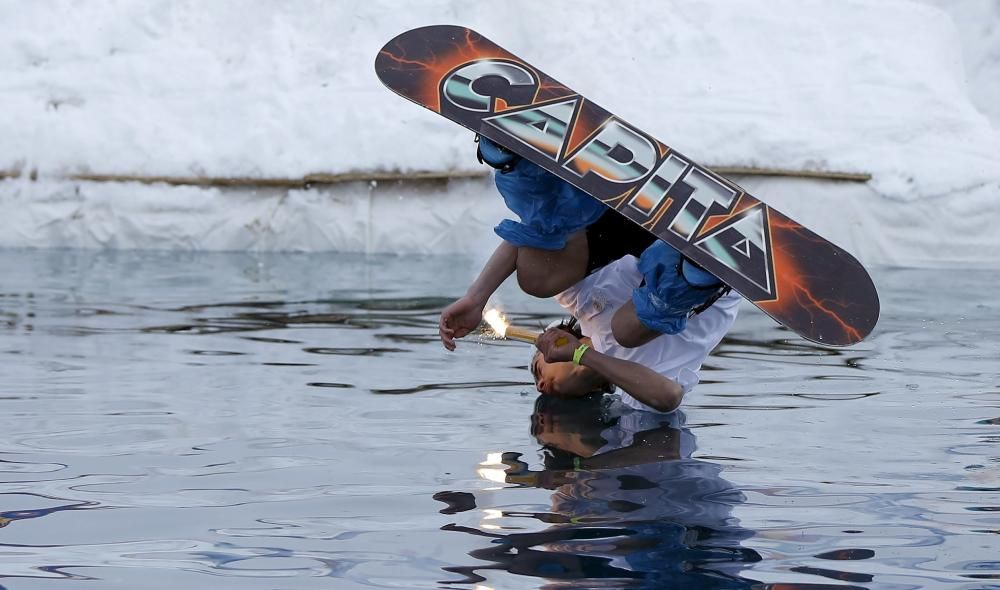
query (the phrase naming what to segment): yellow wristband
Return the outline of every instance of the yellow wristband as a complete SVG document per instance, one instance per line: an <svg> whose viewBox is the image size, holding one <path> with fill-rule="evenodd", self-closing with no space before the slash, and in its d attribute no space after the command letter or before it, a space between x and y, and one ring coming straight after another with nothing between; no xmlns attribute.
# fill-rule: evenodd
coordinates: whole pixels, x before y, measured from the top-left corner
<svg viewBox="0 0 1000 590"><path fill-rule="evenodd" d="M573 363L580 366L583 354L590 348L587 344L582 344L574 351L573 358Z"/></svg>

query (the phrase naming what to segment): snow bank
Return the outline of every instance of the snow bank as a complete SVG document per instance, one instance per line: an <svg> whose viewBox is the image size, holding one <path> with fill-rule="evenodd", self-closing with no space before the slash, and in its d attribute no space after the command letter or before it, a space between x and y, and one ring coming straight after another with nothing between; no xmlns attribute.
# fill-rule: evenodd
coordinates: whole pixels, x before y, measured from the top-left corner
<svg viewBox="0 0 1000 590"><path fill-rule="evenodd" d="M913 211L949 212L959 200L964 211L992 214L1000 181L1000 135L987 116L997 117L998 4L985 0L923 0L947 9L901 0L691 0L617 3L579 1L573 7L516 0L503 5L439 0L418 3L236 0L91 0L85 3L66 0L0 1L1 169L37 170L43 182L0 182L0 245L70 245L96 247L319 249L398 251L400 238L389 235L403 213L414 244L436 244L430 251L460 251L475 239L435 240L453 208L493 219L451 231L483 231L503 214L481 182L408 189L409 210L387 201L374 219L366 200L384 198L356 183L314 192L286 191L248 195L210 189L93 185L56 180L78 172L157 176L288 177L367 170L477 170L468 133L382 89L371 67L380 45L402 30L431 23L459 23L471 26L704 164L871 171L875 179L867 186L771 181L756 184L760 198L782 195L775 204L871 262L897 262L982 257L974 248L996 248L998 237L965 235L960 249L947 242L949 232L970 230L968 221L937 214L935 233L914 226Z"/></svg>
<svg viewBox="0 0 1000 590"><path fill-rule="evenodd" d="M491 251L495 241L491 228L504 213L502 201L488 194L493 190L489 178L426 183L354 182L338 186L336 190L237 190L140 184L13 180L0 182L0 209L3 213L0 247L36 247L277 251L339 251L369 253L474 253Z"/></svg>
<svg viewBox="0 0 1000 590"><path fill-rule="evenodd" d="M0 247L35 247L269 251L336 251L366 253L468 254L485 259L498 242L491 228L507 213L488 179L452 180L446 183L349 183L330 189L253 191L122 183L74 183L18 179L0 182ZM773 205L853 253L866 264L923 267L959 262L967 265L997 267L998 238L993 228L1000 212L995 186L903 203L883 200L866 185L798 179L735 177L736 181L754 194L765 195Z"/></svg>
<svg viewBox="0 0 1000 590"><path fill-rule="evenodd" d="M919 0L925 3L942 9L954 22L963 52L964 60L964 67L971 98L975 105L991 119L994 128L1000 132L1000 3L996 0Z"/></svg>

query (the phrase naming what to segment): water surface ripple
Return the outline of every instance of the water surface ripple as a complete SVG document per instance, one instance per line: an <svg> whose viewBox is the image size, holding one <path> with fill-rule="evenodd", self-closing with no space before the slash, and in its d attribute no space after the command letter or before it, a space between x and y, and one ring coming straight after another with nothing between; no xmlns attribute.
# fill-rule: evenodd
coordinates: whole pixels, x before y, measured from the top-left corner
<svg viewBox="0 0 1000 590"><path fill-rule="evenodd" d="M849 349L831 350L801 341L750 307L705 367L702 383L675 415L623 414L605 400L540 400L529 383L527 345L473 339L447 354L436 341L437 314L472 279L476 264L466 259L357 256L2 251L0 257L0 555L0 588L50 588L74 580L95 588L694 588L824 589L1000 588L1000 312L991 272L875 269L884 315L870 340ZM500 299L519 324L539 326L558 314L557 306L504 289Z"/></svg>

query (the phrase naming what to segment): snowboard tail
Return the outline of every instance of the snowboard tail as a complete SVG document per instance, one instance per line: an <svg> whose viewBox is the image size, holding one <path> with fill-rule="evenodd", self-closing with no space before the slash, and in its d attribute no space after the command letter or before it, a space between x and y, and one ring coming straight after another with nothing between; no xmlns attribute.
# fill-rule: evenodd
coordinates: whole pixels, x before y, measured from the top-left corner
<svg viewBox="0 0 1000 590"><path fill-rule="evenodd" d="M861 264L847 252L754 197L734 183L704 167L575 92L469 28L443 25L424 27L405 32L386 44L376 58L375 69L381 81L395 92L494 141L578 187L618 211L710 271L774 319L808 340L838 347L859 342L871 332L879 316L879 301L873 282Z"/></svg>

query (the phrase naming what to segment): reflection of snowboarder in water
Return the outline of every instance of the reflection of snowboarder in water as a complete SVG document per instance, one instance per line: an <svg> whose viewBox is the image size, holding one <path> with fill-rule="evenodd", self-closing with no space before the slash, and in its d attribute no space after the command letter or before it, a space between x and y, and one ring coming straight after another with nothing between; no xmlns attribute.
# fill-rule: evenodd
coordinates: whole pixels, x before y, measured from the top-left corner
<svg viewBox="0 0 1000 590"><path fill-rule="evenodd" d="M614 397L598 396L569 400L544 395L538 398L532 420L532 433L544 447L545 470L531 473L523 462L507 472L507 481L553 490L551 512L527 515L553 525L542 532L501 535L453 525L444 528L494 538L494 545L470 553L473 557L494 563L486 566L446 568L478 582L483 580L476 570L496 569L553 580L601 580L600 587L654 588L750 588L756 582L738 577L738 571L761 558L755 551L741 547L741 541L753 535L732 516L733 506L744 501L743 495L720 476L719 465L691 459L696 439L684 425L684 414L679 411L668 415L634 411L606 402ZM455 494L443 493L435 497L451 504L462 504ZM465 497L465 509L474 507Z"/></svg>

